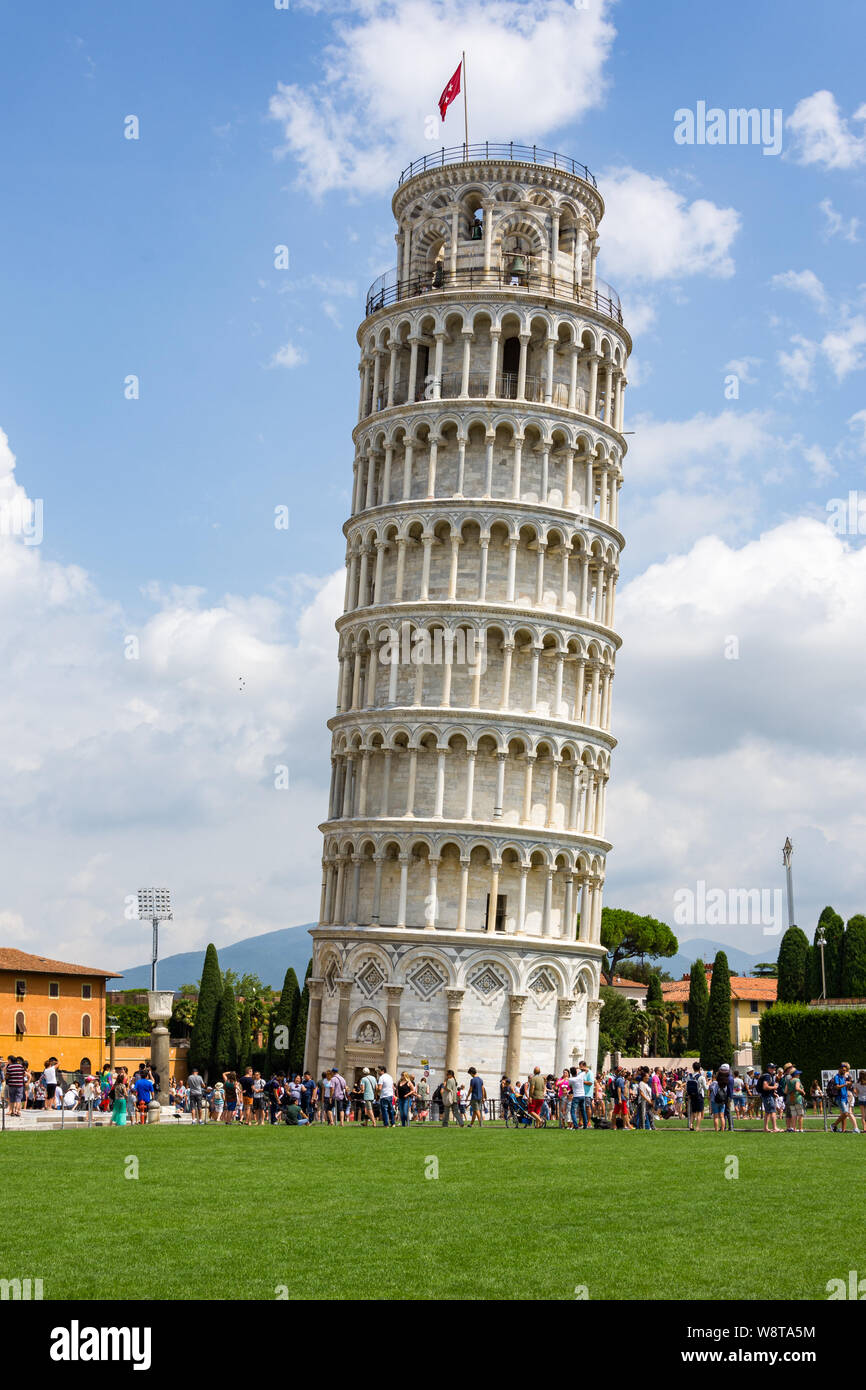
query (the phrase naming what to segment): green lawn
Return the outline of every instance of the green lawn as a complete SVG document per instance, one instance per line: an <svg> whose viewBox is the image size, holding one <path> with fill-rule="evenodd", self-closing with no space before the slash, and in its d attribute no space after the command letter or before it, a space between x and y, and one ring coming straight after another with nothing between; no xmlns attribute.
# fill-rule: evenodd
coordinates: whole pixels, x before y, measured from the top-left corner
<svg viewBox="0 0 866 1390"><path fill-rule="evenodd" d="M0 1136L0 1180L4 1196L0 1257L0 1278L42 1277L45 1299L275 1298L278 1285L287 1286L289 1298L571 1299L582 1285L591 1299L824 1299L826 1281L866 1267L866 1238L857 1214L866 1138L812 1133L796 1136L689 1134L681 1129L644 1133L441 1129L433 1125L405 1130L151 1127ZM138 1158L138 1180L123 1176L129 1154ZM739 1158L739 1178L725 1178L729 1154ZM438 1178L426 1178L432 1159L438 1160Z"/></svg>

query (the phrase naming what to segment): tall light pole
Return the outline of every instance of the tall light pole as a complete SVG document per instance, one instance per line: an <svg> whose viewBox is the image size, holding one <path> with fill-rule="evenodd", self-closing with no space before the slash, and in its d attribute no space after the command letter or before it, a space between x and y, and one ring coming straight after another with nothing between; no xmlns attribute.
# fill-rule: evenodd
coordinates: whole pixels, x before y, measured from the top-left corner
<svg viewBox="0 0 866 1390"><path fill-rule="evenodd" d="M152 952L151 991L157 991L158 934L158 925L161 920L173 920L170 902L170 889L147 888L138 890L138 915L140 920L151 920L153 929Z"/></svg>
<svg viewBox="0 0 866 1390"><path fill-rule="evenodd" d="M826 943L825 927L821 925L818 930L816 943L820 949L821 957L821 968L822 984L821 999L826 998L826 984L824 951Z"/></svg>
<svg viewBox="0 0 866 1390"><path fill-rule="evenodd" d="M788 915L788 927L795 926L792 867L793 844L788 836L783 847L783 861L786 871Z"/></svg>
<svg viewBox="0 0 866 1390"><path fill-rule="evenodd" d="M153 1065L159 1076L159 1101L161 1105L169 1104L170 1038L167 1025L172 1013L173 995L171 991L159 992L157 988L158 936L159 921L172 920L170 893L168 889L147 888L138 891L138 919L152 922L153 932L151 986L148 998L148 1012L153 1025L151 1036L151 1053Z"/></svg>

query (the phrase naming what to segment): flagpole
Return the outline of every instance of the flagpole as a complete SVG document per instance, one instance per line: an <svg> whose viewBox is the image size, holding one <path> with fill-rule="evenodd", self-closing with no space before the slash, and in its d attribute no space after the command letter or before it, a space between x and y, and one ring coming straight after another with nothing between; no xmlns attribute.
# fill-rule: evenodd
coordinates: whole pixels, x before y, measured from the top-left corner
<svg viewBox="0 0 866 1390"><path fill-rule="evenodd" d="M462 51L463 78L464 106L465 132L466 156L468 159L468 150L469 144L468 133L468 90L465 51Z"/></svg>

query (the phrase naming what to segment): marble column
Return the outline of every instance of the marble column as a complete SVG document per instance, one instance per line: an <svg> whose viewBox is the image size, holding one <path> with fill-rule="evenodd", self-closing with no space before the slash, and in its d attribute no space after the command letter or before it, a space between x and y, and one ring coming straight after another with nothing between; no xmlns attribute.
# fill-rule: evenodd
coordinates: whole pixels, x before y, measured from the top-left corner
<svg viewBox="0 0 866 1390"><path fill-rule="evenodd" d="M510 1012L510 1022L506 1054L505 1073L511 1080L515 1080L519 1075L522 1038L523 1011L528 996L524 994L518 994L512 993L509 998Z"/></svg>
<svg viewBox="0 0 866 1390"><path fill-rule="evenodd" d="M448 1009L448 1018L445 1063L445 1069L457 1072L460 1042L461 1012L465 991L461 989L447 989L446 994Z"/></svg>
<svg viewBox="0 0 866 1390"><path fill-rule="evenodd" d="M318 1076L322 1004L324 980L320 978L310 977L307 982L309 997L309 1009L304 1054L304 1068L314 1076Z"/></svg>
<svg viewBox="0 0 866 1390"><path fill-rule="evenodd" d="M385 1068L392 1078L396 1078L398 1066L400 1011L400 1003L403 990L403 985L386 985L387 1006L385 1048Z"/></svg>
<svg viewBox="0 0 866 1390"><path fill-rule="evenodd" d="M334 1064L341 1073L345 1070L346 1062L345 1056L348 1039L348 1028L350 1008L350 998L354 980L350 978L338 978L339 999Z"/></svg>

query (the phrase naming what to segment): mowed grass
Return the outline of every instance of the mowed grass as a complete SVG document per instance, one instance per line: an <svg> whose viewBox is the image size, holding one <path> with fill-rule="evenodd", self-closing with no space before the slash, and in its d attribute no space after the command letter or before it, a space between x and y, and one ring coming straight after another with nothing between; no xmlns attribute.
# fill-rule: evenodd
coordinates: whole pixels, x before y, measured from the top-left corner
<svg viewBox="0 0 866 1390"><path fill-rule="evenodd" d="M444 1129L437 1125L386 1130L311 1128L145 1127L4 1135L0 1140L0 1182L4 1196L0 1248L0 1278L42 1277L45 1299L274 1299L283 1285L292 1299L572 1299L581 1285L592 1299L826 1299L826 1281L866 1267L866 1238L856 1212L866 1153L866 1137L669 1131L648 1133ZM138 1159L138 1179L125 1178L129 1155ZM731 1155L739 1159L739 1177L727 1178Z"/></svg>

